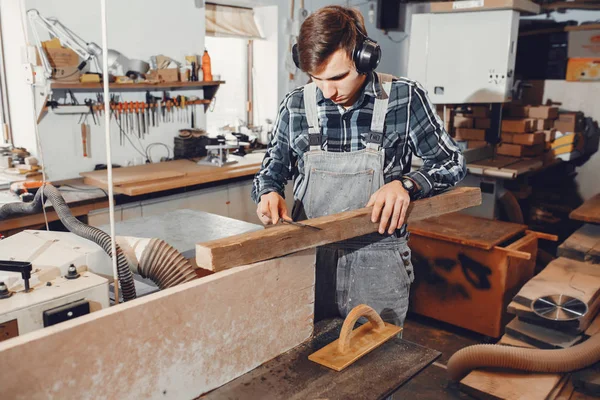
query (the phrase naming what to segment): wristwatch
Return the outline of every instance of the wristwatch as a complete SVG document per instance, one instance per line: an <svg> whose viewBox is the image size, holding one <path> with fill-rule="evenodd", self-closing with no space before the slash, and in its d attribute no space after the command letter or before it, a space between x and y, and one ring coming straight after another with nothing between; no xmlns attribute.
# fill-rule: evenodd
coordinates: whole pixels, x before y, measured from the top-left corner
<svg viewBox="0 0 600 400"><path fill-rule="evenodd" d="M419 189L416 183L411 179L407 177L401 177L400 181L405 190L409 193L409 197L410 196L412 200L413 198L418 191Z"/></svg>

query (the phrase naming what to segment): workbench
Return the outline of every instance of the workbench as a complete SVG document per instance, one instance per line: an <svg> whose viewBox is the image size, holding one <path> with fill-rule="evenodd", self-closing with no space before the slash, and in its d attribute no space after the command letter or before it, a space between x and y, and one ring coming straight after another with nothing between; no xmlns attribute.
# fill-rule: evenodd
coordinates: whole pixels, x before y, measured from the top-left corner
<svg viewBox="0 0 600 400"><path fill-rule="evenodd" d="M185 159L113 169L113 184L115 193L134 196L191 186L230 179L255 175L258 171L265 153L250 153L243 157L230 156L236 163L222 167L197 164L196 160L189 160ZM84 183L106 189L108 188L107 170L98 171L86 172L79 173L84 179Z"/></svg>
<svg viewBox="0 0 600 400"><path fill-rule="evenodd" d="M560 160L554 160L553 162L545 164L540 157L536 158L522 158L503 156L499 156L489 157L474 161L467 162L467 174L464 179L460 182L460 186L480 187L482 190L482 204L478 207L474 207L463 211L468 214L489 219L496 219L498 215L498 201L506 192L504 185L504 181L511 181L521 178L525 178L532 174L538 173L548 168L561 162ZM423 164L421 158L413 157L412 164L412 169L419 169Z"/></svg>
<svg viewBox="0 0 600 400"><path fill-rule="evenodd" d="M309 355L337 339L343 322L341 318L316 323L312 338L304 343L211 392L199 398L208 400L229 399L382 399L392 394L413 377L441 356L440 352L426 348L399 338L394 338L369 353L342 371L338 372L308 360Z"/></svg>
<svg viewBox="0 0 600 400"><path fill-rule="evenodd" d="M79 179L55 182L59 189L72 214L76 217L80 217L87 216L91 211L102 209L108 207L108 201L106 193L102 190L95 187L83 184ZM16 216L2 220L0 220L0 231L4 236L9 236L24 229L36 229L45 226L45 220L43 211L35 214ZM57 221L59 218L48 200L45 205L48 222ZM7 190L2 192L3 205L4 203L20 201L18 197Z"/></svg>

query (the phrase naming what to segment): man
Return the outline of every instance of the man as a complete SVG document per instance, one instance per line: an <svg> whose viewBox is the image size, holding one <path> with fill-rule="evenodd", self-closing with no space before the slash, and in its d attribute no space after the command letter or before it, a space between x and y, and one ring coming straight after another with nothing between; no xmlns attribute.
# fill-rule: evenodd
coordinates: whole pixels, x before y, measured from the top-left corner
<svg viewBox="0 0 600 400"><path fill-rule="evenodd" d="M379 232L322 247L317 250L315 321L340 314L345 317L356 305L363 303L375 309L385 321L402 326L407 312L410 284L414 279L404 220L409 201L431 195L457 184L466 174L464 158L433 109L423 88L416 82L373 72L380 59L379 46L367 37L362 15L356 10L339 6L329 6L318 10L307 18L301 27L298 43L294 49L294 60L311 78L313 82L289 93L281 103L274 129L275 136L269 147L261 168L255 178L252 197L258 205L257 213L263 224L277 224L280 218L291 219L283 197L285 183L291 178L295 179L293 220L312 218L373 205L372 222L379 222ZM409 172L412 152L423 159L423 167L417 171Z"/></svg>

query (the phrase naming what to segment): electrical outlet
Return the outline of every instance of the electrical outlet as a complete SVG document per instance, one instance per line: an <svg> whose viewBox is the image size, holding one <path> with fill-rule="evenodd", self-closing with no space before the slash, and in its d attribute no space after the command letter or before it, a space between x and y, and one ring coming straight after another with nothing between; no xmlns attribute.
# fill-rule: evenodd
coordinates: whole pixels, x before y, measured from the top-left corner
<svg viewBox="0 0 600 400"><path fill-rule="evenodd" d="M25 80L27 84L32 85L35 83L35 74L33 69L33 65L29 63L23 65L23 69Z"/></svg>

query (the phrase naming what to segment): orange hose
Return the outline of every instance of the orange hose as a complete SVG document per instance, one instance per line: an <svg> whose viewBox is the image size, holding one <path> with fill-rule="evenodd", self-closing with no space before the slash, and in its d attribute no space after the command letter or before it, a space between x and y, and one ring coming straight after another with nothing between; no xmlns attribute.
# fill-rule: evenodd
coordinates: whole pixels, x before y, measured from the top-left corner
<svg viewBox="0 0 600 400"><path fill-rule="evenodd" d="M476 345L467 347L455 353L450 359L447 366L447 370L451 380L458 381L468 374L473 369L489 367L501 368L534 372L560 373L573 371L581 369L600 361L600 334L593 336L586 341L582 343L566 349L550 350L528 349L499 345Z"/></svg>

